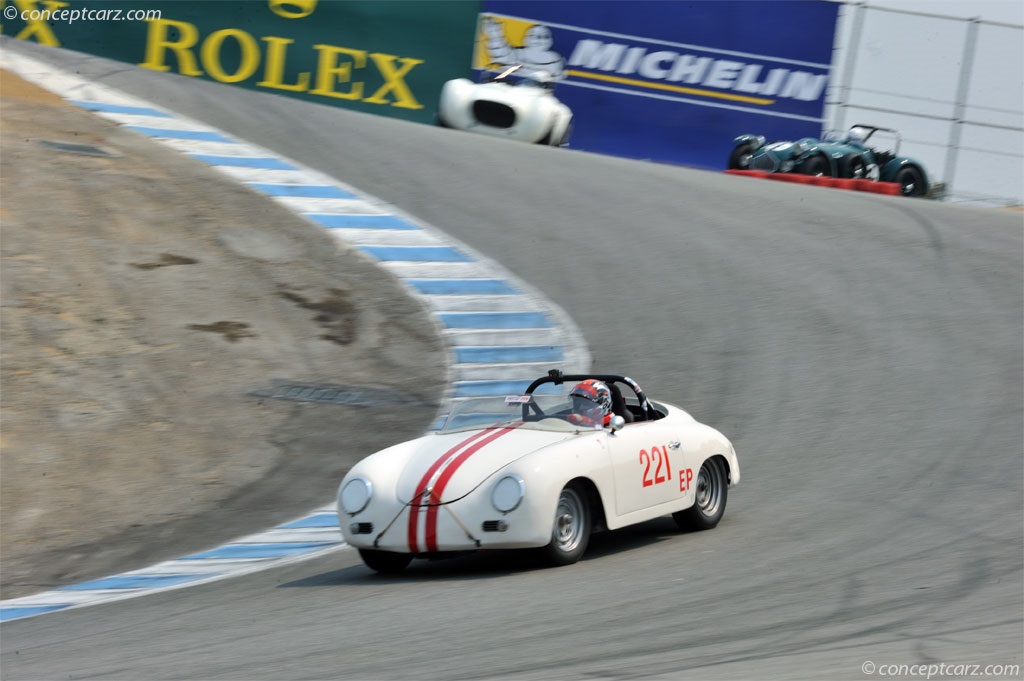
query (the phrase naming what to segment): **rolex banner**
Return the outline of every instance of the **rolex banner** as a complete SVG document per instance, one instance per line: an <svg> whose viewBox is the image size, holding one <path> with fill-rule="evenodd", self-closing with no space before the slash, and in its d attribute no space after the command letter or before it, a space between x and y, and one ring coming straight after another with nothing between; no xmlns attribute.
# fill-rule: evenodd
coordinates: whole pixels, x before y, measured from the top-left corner
<svg viewBox="0 0 1024 681"><path fill-rule="evenodd" d="M127 62L144 68L178 74L422 122L432 122L442 82L468 73L479 3L456 0L398 1L272 0L178 2L46 0L4 0L2 34Z"/></svg>

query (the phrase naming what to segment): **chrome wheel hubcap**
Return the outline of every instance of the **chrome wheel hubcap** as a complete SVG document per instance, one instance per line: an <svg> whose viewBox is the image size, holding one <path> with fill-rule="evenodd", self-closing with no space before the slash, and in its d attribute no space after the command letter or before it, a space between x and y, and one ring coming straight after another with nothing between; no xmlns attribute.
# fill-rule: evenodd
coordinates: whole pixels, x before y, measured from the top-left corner
<svg viewBox="0 0 1024 681"><path fill-rule="evenodd" d="M582 520L584 511L582 499L574 490L566 489L561 493L556 510L553 534L553 539L561 551L570 552L577 548L582 538L583 526Z"/></svg>
<svg viewBox="0 0 1024 681"><path fill-rule="evenodd" d="M722 474L718 465L710 461L705 463L700 470L696 484L696 504L704 515L713 516L717 513L722 499Z"/></svg>

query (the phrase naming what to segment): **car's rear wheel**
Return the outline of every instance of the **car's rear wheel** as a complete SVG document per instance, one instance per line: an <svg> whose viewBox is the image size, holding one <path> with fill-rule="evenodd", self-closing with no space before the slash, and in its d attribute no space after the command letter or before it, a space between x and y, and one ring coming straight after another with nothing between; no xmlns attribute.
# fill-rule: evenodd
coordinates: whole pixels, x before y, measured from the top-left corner
<svg viewBox="0 0 1024 681"><path fill-rule="evenodd" d="M588 545L592 527L592 520L585 490L580 485L570 484L561 491L557 504L552 528L551 541L542 551L543 557L549 564L557 566L573 564L581 558Z"/></svg>
<svg viewBox="0 0 1024 681"><path fill-rule="evenodd" d="M850 153L841 158L839 162L839 175L841 178L858 179L862 179L866 177L867 173L867 165L864 158L860 154L854 153Z"/></svg>
<svg viewBox="0 0 1024 681"><path fill-rule="evenodd" d="M674 513L673 517L679 527L686 530L704 530L714 528L722 518L726 507L728 492L728 481L724 463L718 457L705 460L699 472L695 484L695 503L690 508Z"/></svg>
<svg viewBox="0 0 1024 681"><path fill-rule="evenodd" d="M373 549L359 549L360 556L365 564L370 568L380 573L387 574L393 574L401 572L410 564L413 557L409 554L392 552Z"/></svg>
<svg viewBox="0 0 1024 681"><path fill-rule="evenodd" d="M798 171L802 174L813 176L831 176L831 170L828 162L826 158L819 153L802 161L798 167Z"/></svg>
<svg viewBox="0 0 1024 681"><path fill-rule="evenodd" d="M751 143L743 143L736 146L730 155L728 162L728 169L732 170L739 169L748 169L750 164L751 157L755 146Z"/></svg>
<svg viewBox="0 0 1024 681"><path fill-rule="evenodd" d="M908 165L901 168L896 174L895 181L900 184L901 194L905 196L920 196L925 194L926 190L923 174L917 167Z"/></svg>

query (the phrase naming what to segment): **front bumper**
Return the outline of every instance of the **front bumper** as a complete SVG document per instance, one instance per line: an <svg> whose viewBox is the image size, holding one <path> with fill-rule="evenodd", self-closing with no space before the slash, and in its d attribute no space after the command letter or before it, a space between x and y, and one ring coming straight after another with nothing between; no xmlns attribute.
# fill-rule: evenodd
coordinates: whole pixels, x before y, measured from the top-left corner
<svg viewBox="0 0 1024 681"><path fill-rule="evenodd" d="M339 524L345 541L353 547L423 555L442 552L458 552L485 549L506 549L539 547L550 543L554 509L548 513L524 501L517 509L504 514L493 508L487 495L479 491L451 503L427 506L406 505L393 500L375 500L353 517L338 507Z"/></svg>

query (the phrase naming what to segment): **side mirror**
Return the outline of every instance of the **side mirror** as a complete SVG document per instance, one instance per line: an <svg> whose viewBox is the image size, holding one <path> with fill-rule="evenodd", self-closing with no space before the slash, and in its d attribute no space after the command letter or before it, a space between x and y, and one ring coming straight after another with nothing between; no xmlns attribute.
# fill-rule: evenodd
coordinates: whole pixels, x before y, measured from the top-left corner
<svg viewBox="0 0 1024 681"><path fill-rule="evenodd" d="M623 428L625 424L625 420L622 416L618 415L613 415L609 423L610 430L614 433Z"/></svg>

